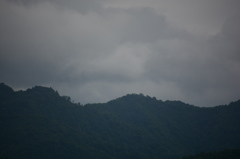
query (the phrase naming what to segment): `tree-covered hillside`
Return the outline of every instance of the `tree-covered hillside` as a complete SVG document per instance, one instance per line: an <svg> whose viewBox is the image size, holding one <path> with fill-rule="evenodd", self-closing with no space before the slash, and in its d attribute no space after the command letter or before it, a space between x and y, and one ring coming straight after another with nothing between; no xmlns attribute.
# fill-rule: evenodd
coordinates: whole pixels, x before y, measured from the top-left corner
<svg viewBox="0 0 240 159"><path fill-rule="evenodd" d="M70 101L70 97L64 96L60 96L54 89L38 86L34 87L25 91L13 91L12 89L1 82L0 89L0 157L6 157L10 159L30 158L39 159L57 159L61 158L65 159L69 158L74 159L84 158L95 159L150 159L179 158L190 154L228 149L240 148L240 101L233 102L228 105L209 108L201 108L186 104L179 101L162 101L148 96L133 94L127 95L105 103L99 104L88 104L83 106L79 104L75 104Z"/></svg>
<svg viewBox="0 0 240 159"><path fill-rule="evenodd" d="M227 149L225 150L220 151L208 152L209 153L203 152L193 155L190 155L182 157L182 159L239 159L240 157L240 149L230 149L232 150Z"/></svg>

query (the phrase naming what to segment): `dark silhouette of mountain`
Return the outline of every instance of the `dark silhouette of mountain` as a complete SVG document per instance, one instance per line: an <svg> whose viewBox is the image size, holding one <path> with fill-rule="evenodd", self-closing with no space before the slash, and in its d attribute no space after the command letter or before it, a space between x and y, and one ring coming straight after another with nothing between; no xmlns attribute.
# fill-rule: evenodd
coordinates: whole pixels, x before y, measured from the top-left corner
<svg viewBox="0 0 240 159"><path fill-rule="evenodd" d="M240 101L232 102L228 105L219 106L208 108L202 108L187 104L180 101L162 101L148 96L134 94L130 94L105 103L91 104L83 105L72 103L70 97L65 96L61 96L54 89L38 86L34 87L25 91L16 91L1 82L0 89L0 157L6 157L9 159L58 159L60 158L65 159L69 158L74 159L80 158L99 159L149 159L180 158L187 155L202 152L217 151L227 149L240 149Z"/></svg>
<svg viewBox="0 0 240 159"><path fill-rule="evenodd" d="M209 153L203 152L193 155L189 155L181 158L184 159L239 159L240 157L240 149L230 149L232 150L225 149L227 150L212 152L207 152Z"/></svg>

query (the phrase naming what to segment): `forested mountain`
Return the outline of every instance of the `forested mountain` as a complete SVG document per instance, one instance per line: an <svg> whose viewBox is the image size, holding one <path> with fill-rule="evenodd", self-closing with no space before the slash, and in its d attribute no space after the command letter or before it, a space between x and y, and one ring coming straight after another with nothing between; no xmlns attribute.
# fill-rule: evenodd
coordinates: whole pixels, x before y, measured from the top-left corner
<svg viewBox="0 0 240 159"><path fill-rule="evenodd" d="M203 152L193 155L184 156L182 159L239 159L240 155L240 149L234 149L228 150L227 148L227 150L212 152Z"/></svg>
<svg viewBox="0 0 240 159"><path fill-rule="evenodd" d="M84 158L93 159L162 159L168 158L169 159L180 158L187 155L202 152L217 151L227 149L240 149L240 101L232 102L228 105L205 108L201 108L178 101L162 101L148 96L134 94L130 94L102 104L91 104L83 105L72 103L69 96L61 96L54 89L38 86L34 87L25 91L16 91L1 82L0 89L0 157L6 157L10 159L65 159L69 158L74 159Z"/></svg>

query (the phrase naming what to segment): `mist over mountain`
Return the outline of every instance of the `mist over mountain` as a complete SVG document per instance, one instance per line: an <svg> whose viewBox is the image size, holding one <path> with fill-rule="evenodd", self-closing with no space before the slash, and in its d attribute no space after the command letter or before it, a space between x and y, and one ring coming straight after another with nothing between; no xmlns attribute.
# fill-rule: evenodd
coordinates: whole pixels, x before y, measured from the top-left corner
<svg viewBox="0 0 240 159"><path fill-rule="evenodd" d="M75 103L71 102L71 98L67 96L60 96L57 91L50 88L40 86L36 86L25 91L15 91L10 87L1 82L0 87L0 157L6 157L10 159L28 158L41 159L69 158L110 159L166 159L174 159L191 154L203 152L218 151L228 149L240 149L240 100L224 105L206 108L193 106L180 101L165 101L159 100L154 97L146 96L142 94L129 94L105 103L87 104L83 106L79 103Z"/></svg>

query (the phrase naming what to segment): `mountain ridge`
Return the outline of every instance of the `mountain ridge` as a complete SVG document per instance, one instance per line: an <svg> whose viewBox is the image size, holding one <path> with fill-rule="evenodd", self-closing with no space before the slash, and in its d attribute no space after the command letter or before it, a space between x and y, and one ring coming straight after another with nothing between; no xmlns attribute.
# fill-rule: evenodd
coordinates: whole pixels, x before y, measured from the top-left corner
<svg viewBox="0 0 240 159"><path fill-rule="evenodd" d="M192 106L200 108L212 108L222 106L226 106L234 103L240 101L240 99L235 101L230 101L229 104L220 105L216 105L211 107L202 107L191 104L186 103L180 100L166 100L164 101L160 99L155 98L157 97L152 97L148 95L145 95L141 93L138 94L134 93L131 93L124 95L120 97L110 100L106 102L105 103L109 103L116 100L121 99L127 98L131 96L132 97L144 97L149 99L150 98L157 101L169 103L169 107L170 106L172 102L179 102L180 105L185 105ZM48 91L54 93L55 93L59 96L60 96L58 92L59 91L57 91L50 87L41 86L37 85L31 88L29 88L25 90L14 91L11 87L2 82L0 84L0 93L2 93L4 91L5 94L11 93L26 92L36 91L36 92L40 91L41 93L41 90L46 93L46 91ZM66 99L71 100L71 97L66 95L61 96ZM103 103L102 102L100 103L88 103L81 106L87 105L96 104L105 104ZM77 103L71 102L75 104ZM77 104L79 104L78 102Z"/></svg>
<svg viewBox="0 0 240 159"><path fill-rule="evenodd" d="M106 103L99 103L83 105L72 103L69 96L61 96L53 89L40 86L36 86L25 91L13 91L10 86L0 83L0 141L0 157L17 158L82 158L98 158L121 159L171 158L175 159L185 155L206 151L222 150L228 148L240 148L240 100L230 103L229 105L217 106L209 108L203 108L187 104L180 101L166 101L158 100L154 97L145 96L142 94L129 94L110 101Z"/></svg>

